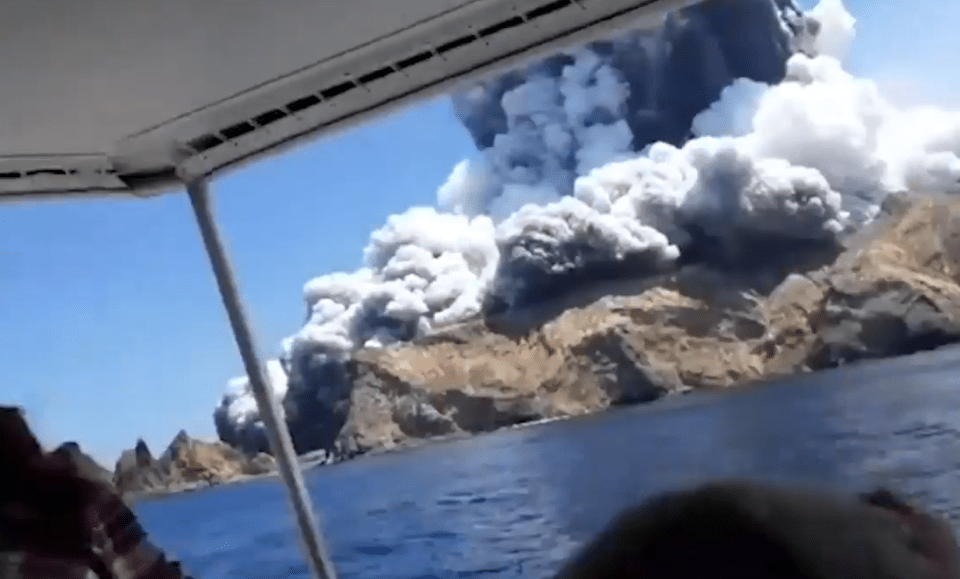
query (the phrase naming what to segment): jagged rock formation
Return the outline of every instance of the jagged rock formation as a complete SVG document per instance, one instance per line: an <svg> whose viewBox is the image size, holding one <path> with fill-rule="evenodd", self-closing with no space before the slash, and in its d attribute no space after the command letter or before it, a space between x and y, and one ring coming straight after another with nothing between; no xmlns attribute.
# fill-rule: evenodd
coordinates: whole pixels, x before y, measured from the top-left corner
<svg viewBox="0 0 960 579"><path fill-rule="evenodd" d="M482 432L533 420L582 414L616 405L650 401L672 392L733 387L775 376L830 367L855 360L907 354L960 340L960 200L934 197L896 197L884 206L889 214L835 248L819 247L792 255L791 265L730 272L699 263L658 278L596 289L597 296L580 292L580 305L567 299L527 315L513 311L505 320L479 320L451 328L420 341L384 349L357 350L320 404L328 421L314 423L310 438L299 437L301 451L323 448L342 458L438 436Z"/></svg>
<svg viewBox="0 0 960 579"><path fill-rule="evenodd" d="M124 493L146 494L173 492L214 485L269 473L275 470L273 458L264 454L248 455L222 442L206 442L192 438L182 429L158 459L155 459L144 441L139 439L134 449L124 451L117 463L113 479L116 488Z"/></svg>
<svg viewBox="0 0 960 579"><path fill-rule="evenodd" d="M960 340L960 203L956 199L896 197L897 202L886 205L893 214L848 241L848 248L833 265L803 277L794 275L777 288L763 306L772 334L764 346L767 350L767 365L780 371L790 371L799 365L814 369L830 367L853 360L903 355Z"/></svg>
<svg viewBox="0 0 960 579"><path fill-rule="evenodd" d="M114 475L114 485L122 492L150 491L163 489L166 485L164 476L145 441L139 438L134 448L123 451L117 462Z"/></svg>

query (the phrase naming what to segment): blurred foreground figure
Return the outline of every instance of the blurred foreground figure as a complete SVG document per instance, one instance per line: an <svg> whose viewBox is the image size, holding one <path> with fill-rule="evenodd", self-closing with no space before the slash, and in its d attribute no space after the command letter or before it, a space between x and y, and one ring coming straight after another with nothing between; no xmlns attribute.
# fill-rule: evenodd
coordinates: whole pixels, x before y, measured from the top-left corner
<svg viewBox="0 0 960 579"><path fill-rule="evenodd" d="M58 453L45 453L23 417L20 408L0 406L0 579L84 579L95 576L104 579L191 579L182 573L178 563L167 562L163 553L149 542L134 515L110 485L81 476L68 456Z"/></svg>
<svg viewBox="0 0 960 579"><path fill-rule="evenodd" d="M717 481L689 490L663 494L621 514L561 570L556 579L764 579L960 579L957 541L947 521L918 510L884 489L861 496L845 496L807 489L770 487L742 481Z"/></svg>

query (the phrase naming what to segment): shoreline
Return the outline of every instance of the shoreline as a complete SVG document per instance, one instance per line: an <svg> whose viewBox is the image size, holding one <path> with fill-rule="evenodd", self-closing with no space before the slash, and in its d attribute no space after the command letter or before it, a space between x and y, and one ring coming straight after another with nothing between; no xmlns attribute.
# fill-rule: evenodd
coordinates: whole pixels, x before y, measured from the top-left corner
<svg viewBox="0 0 960 579"><path fill-rule="evenodd" d="M399 454L427 447L495 434L536 428L559 422L594 419L610 412L639 408L654 408L657 404L699 395L737 393L771 386L801 377L856 368L863 368L906 359L928 356L950 350L960 351L960 342L910 354L854 361L834 368L771 376L746 382L722 389L705 389L690 388L682 391L669 393L654 401L630 405L612 406L596 411L579 414L538 419L507 426L490 431L478 433L465 432L429 438L409 439L390 447L379 448L354 456L331 461L316 456L323 451L313 451L300 456L300 467L303 474L324 467L329 467L375 457ZM131 503L159 501L165 498L264 480L280 480L280 474L275 471L267 473L248 475L214 483L200 482L173 489L147 491L123 494L123 499ZM925 364L916 364L910 371L922 370Z"/></svg>

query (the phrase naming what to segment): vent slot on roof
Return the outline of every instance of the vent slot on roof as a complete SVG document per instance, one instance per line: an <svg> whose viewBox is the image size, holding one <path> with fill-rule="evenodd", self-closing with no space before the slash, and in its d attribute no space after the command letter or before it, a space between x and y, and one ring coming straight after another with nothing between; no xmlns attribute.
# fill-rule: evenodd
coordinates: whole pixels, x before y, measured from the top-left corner
<svg viewBox="0 0 960 579"><path fill-rule="evenodd" d="M269 109L249 119L216 132L193 139L187 144L198 153L202 153L288 116L321 104L336 100L367 84L382 80L409 68L423 64L448 52L468 46L476 42L490 42L491 38L504 31L519 27L529 22L548 16L577 4L576 0L553 0L528 11L485 26L474 33L443 40L432 50L425 50L398 60L386 66L355 76L356 80L339 81L330 86L322 87L311 94L305 95L280 107Z"/></svg>
<svg viewBox="0 0 960 579"><path fill-rule="evenodd" d="M512 18L482 29L478 31L479 36L484 37L490 36L502 31L522 25L526 22L522 17L518 16Z"/></svg>
<svg viewBox="0 0 960 579"><path fill-rule="evenodd" d="M320 91L320 96L324 99L331 99L337 97L357 88L357 84L351 81L346 81Z"/></svg>
<svg viewBox="0 0 960 579"><path fill-rule="evenodd" d="M357 79L360 84L367 84L386 77L397 71L393 67L387 66L372 72L364 74Z"/></svg>
<svg viewBox="0 0 960 579"><path fill-rule="evenodd" d="M116 176L116 169L103 167L91 167L65 166L59 164L51 166L36 166L19 170L8 170L0 171L0 182L27 181L28 192L31 182L42 189L51 187L61 190L73 190L111 188L111 184L105 184L103 180ZM14 183L15 191L21 190L18 185Z"/></svg>
<svg viewBox="0 0 960 579"><path fill-rule="evenodd" d="M188 144L192 149L199 153L215 147L223 143L224 140L212 134L207 134L190 141Z"/></svg>
<svg viewBox="0 0 960 579"><path fill-rule="evenodd" d="M290 102L285 105L285 108L294 113L304 110L322 102L321 98L315 95L309 95Z"/></svg>
<svg viewBox="0 0 960 579"><path fill-rule="evenodd" d="M257 125L262 127L270 124L288 116L286 112L278 109L274 109L258 115L254 119L254 121Z"/></svg>
<svg viewBox="0 0 960 579"><path fill-rule="evenodd" d="M427 61L433 57L433 53L430 51L424 51L409 57L401 60L396 63L396 66L400 69L405 69Z"/></svg>
<svg viewBox="0 0 960 579"><path fill-rule="evenodd" d="M254 125L246 121L244 121L221 130L221 134L228 140L234 139L248 133L253 132L256 128Z"/></svg>
<svg viewBox="0 0 960 579"><path fill-rule="evenodd" d="M474 35L468 35L437 46L437 51L442 54L470 44L476 41L478 37Z"/></svg>
<svg viewBox="0 0 960 579"><path fill-rule="evenodd" d="M47 169L38 169L27 171L23 175L27 177L43 175L62 176L68 175L68 172L66 170L59 168L49 168Z"/></svg>
<svg viewBox="0 0 960 579"><path fill-rule="evenodd" d="M573 0L556 0L554 1L534 9L526 13L526 17L531 20L539 18L570 6L573 4Z"/></svg>

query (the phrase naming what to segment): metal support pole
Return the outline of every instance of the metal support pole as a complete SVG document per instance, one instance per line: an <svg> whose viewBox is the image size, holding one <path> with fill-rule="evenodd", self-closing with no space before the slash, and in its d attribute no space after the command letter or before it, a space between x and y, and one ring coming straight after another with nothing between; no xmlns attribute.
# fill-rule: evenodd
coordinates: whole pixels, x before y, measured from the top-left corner
<svg viewBox="0 0 960 579"><path fill-rule="evenodd" d="M315 579L336 579L335 572L328 554L305 487L298 460L294 451L289 431L281 416L279 404L268 388L268 383L241 300L230 262L227 256L211 210L207 183L203 180L195 180L186 185L196 219L236 341L238 348L276 459L279 471L288 490L291 503L296 517L308 562Z"/></svg>

